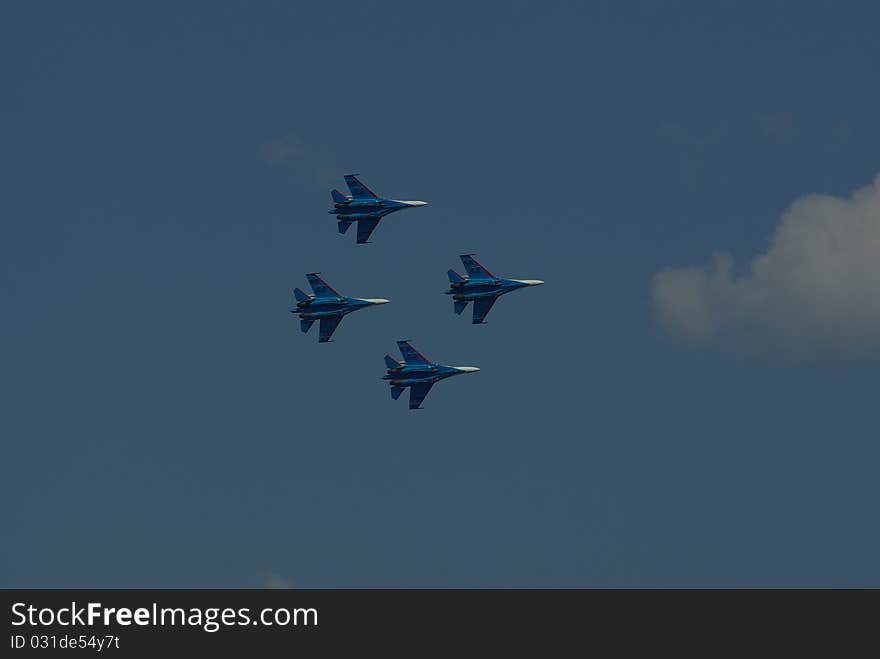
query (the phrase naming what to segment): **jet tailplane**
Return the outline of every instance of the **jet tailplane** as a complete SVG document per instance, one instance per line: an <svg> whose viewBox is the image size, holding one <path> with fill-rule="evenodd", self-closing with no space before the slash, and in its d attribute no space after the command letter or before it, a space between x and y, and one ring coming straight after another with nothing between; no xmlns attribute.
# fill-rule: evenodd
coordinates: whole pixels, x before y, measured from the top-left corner
<svg viewBox="0 0 880 659"><path fill-rule="evenodd" d="M301 328L302 332L307 333L315 321L311 319L301 319Z"/></svg>
<svg viewBox="0 0 880 659"><path fill-rule="evenodd" d="M297 302L302 302L307 301L311 298L299 288L295 288L293 292L294 292L294 296Z"/></svg>
<svg viewBox="0 0 880 659"><path fill-rule="evenodd" d="M465 301L454 301L454 309L455 313L460 315L464 310L467 307L468 301L464 300Z"/></svg>
<svg viewBox="0 0 880 659"><path fill-rule="evenodd" d="M391 387L391 395L394 400L398 399L404 390L404 387L396 386L396 385Z"/></svg>
<svg viewBox="0 0 880 659"><path fill-rule="evenodd" d="M340 234L345 234L348 229L353 222L349 220L343 220L338 222L338 230Z"/></svg>
<svg viewBox="0 0 880 659"><path fill-rule="evenodd" d="M447 273L450 283L455 284L463 283L465 280L464 278L453 270L449 269Z"/></svg>
<svg viewBox="0 0 880 659"><path fill-rule="evenodd" d="M349 201L341 192L334 188L331 192L331 197L335 203L345 203Z"/></svg>

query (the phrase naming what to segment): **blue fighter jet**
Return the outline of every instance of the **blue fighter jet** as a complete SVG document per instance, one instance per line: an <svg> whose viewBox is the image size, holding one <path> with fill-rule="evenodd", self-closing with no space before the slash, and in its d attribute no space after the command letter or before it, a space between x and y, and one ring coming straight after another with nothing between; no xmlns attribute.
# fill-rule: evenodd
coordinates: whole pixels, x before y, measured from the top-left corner
<svg viewBox="0 0 880 659"><path fill-rule="evenodd" d="M445 293L453 296L455 314L461 314L469 302L474 301L472 324L482 324L498 297L521 288L540 285L545 282L538 280L523 280L498 278L475 260L472 255L468 254L460 256L468 275L463 276L450 269L448 275L450 282L450 289Z"/></svg>
<svg viewBox="0 0 880 659"><path fill-rule="evenodd" d="M301 328L304 333L308 332L315 320L320 320L319 337L319 343L330 342L330 338L345 315L363 308L388 303L388 299L357 298L342 296L315 273L310 273L306 275L315 295L309 295L298 288L293 289L297 303L295 308L289 311L300 316Z"/></svg>
<svg viewBox="0 0 880 659"><path fill-rule="evenodd" d="M369 242L370 236L382 218L387 215L407 208L425 206L428 202L420 201L407 201L381 198L368 188L354 175L345 175L345 180L351 194L345 195L335 189L330 192L334 203L334 209L328 212L337 216L339 234L344 234L353 222L358 222L356 243L361 244Z"/></svg>
<svg viewBox="0 0 880 659"><path fill-rule="evenodd" d="M431 362L422 354L410 345L408 340L396 341L405 361L401 362L388 355L384 357L387 368L387 374L381 379L389 381L392 399L397 400L406 387L410 387L409 409L421 409L421 404L434 384L441 380L452 376L479 371L479 367L467 366L447 366Z"/></svg>

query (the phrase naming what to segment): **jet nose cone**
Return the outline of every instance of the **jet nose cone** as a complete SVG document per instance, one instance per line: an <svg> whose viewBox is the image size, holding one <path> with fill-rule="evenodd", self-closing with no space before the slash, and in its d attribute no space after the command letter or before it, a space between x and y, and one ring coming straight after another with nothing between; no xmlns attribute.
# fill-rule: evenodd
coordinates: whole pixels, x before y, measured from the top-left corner
<svg viewBox="0 0 880 659"><path fill-rule="evenodd" d="M406 203L410 206L415 207L419 207L428 205L428 202L422 201L407 201Z"/></svg>
<svg viewBox="0 0 880 659"><path fill-rule="evenodd" d="M364 299L364 301L370 303L370 304L379 305L386 304L390 301L387 299L376 298L374 299Z"/></svg>
<svg viewBox="0 0 880 659"><path fill-rule="evenodd" d="M479 367L469 366L460 366L455 368L459 371L463 373L469 373L481 371Z"/></svg>
<svg viewBox="0 0 880 659"><path fill-rule="evenodd" d="M521 282L522 283L528 286L534 286L543 285L545 281L539 280L520 280Z"/></svg>

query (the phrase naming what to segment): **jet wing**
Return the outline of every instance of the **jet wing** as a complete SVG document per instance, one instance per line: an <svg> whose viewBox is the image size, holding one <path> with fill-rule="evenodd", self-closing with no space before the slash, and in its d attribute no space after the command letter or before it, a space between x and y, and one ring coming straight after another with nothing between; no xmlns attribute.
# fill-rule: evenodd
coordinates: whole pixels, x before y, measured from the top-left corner
<svg viewBox="0 0 880 659"><path fill-rule="evenodd" d="M379 218L374 219L362 219L358 221L356 242L362 244L368 242L369 238L379 222Z"/></svg>
<svg viewBox="0 0 880 659"><path fill-rule="evenodd" d="M317 273L310 273L306 275L310 285L316 297L318 298L337 297L341 297L339 293L322 279Z"/></svg>
<svg viewBox="0 0 880 659"><path fill-rule="evenodd" d="M407 365L414 366L430 366L431 362L421 353L411 346L409 342L405 340L396 342Z"/></svg>
<svg viewBox="0 0 880 659"><path fill-rule="evenodd" d="M319 337L319 342L328 342L344 316L340 315L336 315L334 316L325 316L320 318Z"/></svg>
<svg viewBox="0 0 880 659"><path fill-rule="evenodd" d="M345 175L344 178L354 200L359 200L379 199L377 198L379 197L366 186L354 175Z"/></svg>
<svg viewBox="0 0 880 659"><path fill-rule="evenodd" d="M461 255L460 258L468 274L470 279L495 279L494 275L472 257L472 255Z"/></svg>
<svg viewBox="0 0 880 659"><path fill-rule="evenodd" d="M488 314L498 297L481 297L474 300L472 324L479 324L483 323L485 318Z"/></svg>
<svg viewBox="0 0 880 659"><path fill-rule="evenodd" d="M420 409L421 404L429 392L434 383L429 382L422 382L411 385L410 388L409 409Z"/></svg>

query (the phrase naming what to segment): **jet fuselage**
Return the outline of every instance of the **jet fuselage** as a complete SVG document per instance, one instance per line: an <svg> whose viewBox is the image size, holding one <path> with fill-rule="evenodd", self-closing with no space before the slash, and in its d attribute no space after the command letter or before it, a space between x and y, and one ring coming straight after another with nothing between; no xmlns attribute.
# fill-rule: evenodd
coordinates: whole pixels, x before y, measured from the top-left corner
<svg viewBox="0 0 880 659"><path fill-rule="evenodd" d="M291 313L299 314L301 318L307 320L330 316L345 315L362 308L379 304L383 304L388 301L381 299L364 299L341 296L334 298L315 298L297 303L296 308L291 310Z"/></svg>
<svg viewBox="0 0 880 659"><path fill-rule="evenodd" d="M452 295L455 301L468 301L486 297L497 297L522 288L543 283L536 280L519 280L495 278L497 279L467 279L463 282L450 284L450 289L445 293Z"/></svg>
<svg viewBox="0 0 880 659"><path fill-rule="evenodd" d="M353 199L346 202L334 202L334 209L328 212L337 216L338 221L355 221L363 219L380 219L389 214L406 208L422 206L427 203L419 201L406 201L381 198L377 199Z"/></svg>
<svg viewBox="0 0 880 659"><path fill-rule="evenodd" d="M390 385L403 387L422 382L434 383L452 376L475 371L477 367L457 367L434 364L429 366L416 366L408 365L393 369L389 368L386 375L381 379L388 380Z"/></svg>

